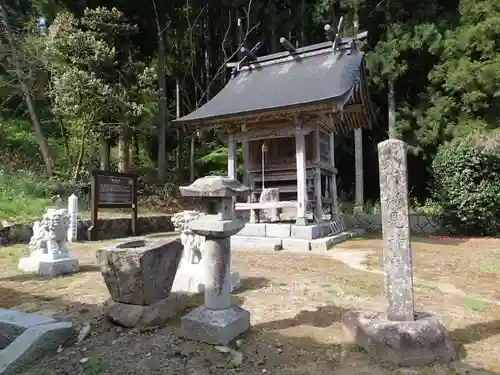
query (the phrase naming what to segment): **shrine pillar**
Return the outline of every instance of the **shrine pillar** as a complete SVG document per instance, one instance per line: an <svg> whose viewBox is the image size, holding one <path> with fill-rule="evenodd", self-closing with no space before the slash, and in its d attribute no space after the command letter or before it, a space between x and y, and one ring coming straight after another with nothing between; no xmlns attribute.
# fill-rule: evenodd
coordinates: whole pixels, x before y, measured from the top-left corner
<svg viewBox="0 0 500 375"><path fill-rule="evenodd" d="M234 133L229 133L228 138L228 177L231 179L237 180L237 169L236 160L237 162L236 153L236 143L234 135ZM236 199L234 196L233 199L233 205L236 201Z"/></svg>
<svg viewBox="0 0 500 375"><path fill-rule="evenodd" d="M243 170L243 185L248 186L246 187L251 187L250 177L249 170L249 141L247 140L243 140L242 142ZM247 200L247 202L251 202L251 195L248 195Z"/></svg>
<svg viewBox="0 0 500 375"><path fill-rule="evenodd" d="M364 188L363 153L363 138L362 129L355 129L354 133L355 151L355 212L363 212L364 208Z"/></svg>
<svg viewBox="0 0 500 375"><path fill-rule="evenodd" d="M315 190L315 204L316 202L315 211L315 215L317 220L322 221L324 213L322 203L322 189L321 172L320 163L321 159L320 140L320 130L317 126L314 132L315 158L316 164L315 175L314 179L315 185L314 192Z"/></svg>
<svg viewBox="0 0 500 375"><path fill-rule="evenodd" d="M297 180L297 214L296 225L300 225L304 226L307 225L306 212L307 195L306 186L306 164L305 141L305 136L304 129L302 124L296 124L296 158Z"/></svg>
<svg viewBox="0 0 500 375"><path fill-rule="evenodd" d="M338 191L337 193L337 177L336 179L337 170L335 167L335 143L334 132L329 133L329 144L330 158L330 162L334 170L332 175L330 187L330 195L332 199L331 216L331 220L337 220L339 216Z"/></svg>

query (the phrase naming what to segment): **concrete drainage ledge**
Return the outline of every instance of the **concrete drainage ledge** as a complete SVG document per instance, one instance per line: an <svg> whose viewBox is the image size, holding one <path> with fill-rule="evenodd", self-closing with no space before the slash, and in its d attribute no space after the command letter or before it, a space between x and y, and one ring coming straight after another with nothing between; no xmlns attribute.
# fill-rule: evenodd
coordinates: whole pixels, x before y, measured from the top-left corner
<svg viewBox="0 0 500 375"><path fill-rule="evenodd" d="M235 235L231 237L231 248L236 249L251 249L270 250L275 251L284 250L296 252L306 252L310 251L321 252L327 251L336 245L352 238L360 236L364 233L364 229L352 229L327 237L310 240L305 239L268 237L246 236Z"/></svg>
<svg viewBox="0 0 500 375"><path fill-rule="evenodd" d="M55 352L59 346L63 344L74 335L74 330L71 322L60 322L48 317L5 309L0 309L0 375L9 375L14 373L21 368L35 361L48 352L53 351Z"/></svg>

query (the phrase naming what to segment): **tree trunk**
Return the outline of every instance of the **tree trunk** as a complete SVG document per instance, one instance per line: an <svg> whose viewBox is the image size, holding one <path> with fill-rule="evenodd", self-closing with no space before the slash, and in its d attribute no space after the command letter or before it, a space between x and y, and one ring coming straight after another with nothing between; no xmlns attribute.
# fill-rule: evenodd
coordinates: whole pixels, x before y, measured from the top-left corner
<svg viewBox="0 0 500 375"><path fill-rule="evenodd" d="M195 146L196 134L194 131L191 135L190 152L190 182L193 182L195 177Z"/></svg>
<svg viewBox="0 0 500 375"><path fill-rule="evenodd" d="M52 163L50 156L48 143L42 131L40 122L29 87L24 80L15 42L14 36L10 28L8 20L8 14L3 0L0 3L0 11L2 20L5 30L5 34L7 38L11 52L13 63L14 61L16 74L28 108L28 110L34 129L35 136L37 140L48 176L53 174Z"/></svg>
<svg viewBox="0 0 500 375"><path fill-rule="evenodd" d="M73 184L75 184L79 176L85 152L85 141L87 137L88 131L88 127L85 125L83 129L80 141L80 146L78 155L76 163L74 167L73 178Z"/></svg>
<svg viewBox="0 0 500 375"><path fill-rule="evenodd" d="M210 97L211 87L211 59L213 55L212 51L211 38L212 29L211 20L210 16L212 12L212 8L207 1L207 16L205 19L205 27L204 31L205 35L205 48L204 53L205 75L206 88L205 86L206 94L206 101L209 101Z"/></svg>
<svg viewBox="0 0 500 375"><path fill-rule="evenodd" d="M400 138L396 128L396 112L395 93L394 84L391 79L388 82L388 128L389 138Z"/></svg>
<svg viewBox="0 0 500 375"><path fill-rule="evenodd" d="M118 143L118 172L128 172L130 165L130 150L129 131L128 126L122 124L120 132Z"/></svg>
<svg viewBox="0 0 500 375"><path fill-rule="evenodd" d="M307 42L306 39L306 21L307 17L305 13L306 13L306 0L301 0L301 6L300 10L301 18L301 22L300 39L301 47L305 46Z"/></svg>
<svg viewBox="0 0 500 375"><path fill-rule="evenodd" d="M132 150L131 154L132 164L134 168L138 168L139 164L139 159L140 149L139 144L140 146L139 137L136 131L133 135L132 144Z"/></svg>
<svg viewBox="0 0 500 375"><path fill-rule="evenodd" d="M177 125L177 137L176 160L176 167L177 181L179 182L181 181L182 167L181 162L182 164L182 141L181 130L182 132L181 126ZM180 118L181 114L180 99L180 87L177 81L176 86L176 119Z"/></svg>
<svg viewBox="0 0 500 375"><path fill-rule="evenodd" d="M395 87L396 75L392 73L392 77L387 79L388 93L388 132L389 138L400 138L396 128L396 110ZM387 0L386 7L387 40L390 41L393 39L392 18L393 19L391 11L391 0Z"/></svg>
<svg viewBox="0 0 500 375"><path fill-rule="evenodd" d="M110 170L110 145L108 140L102 135L100 137L100 169L106 171Z"/></svg>
<svg viewBox="0 0 500 375"><path fill-rule="evenodd" d="M158 78L160 94L159 105L160 126L158 136L158 177L161 182L166 182L167 176L166 140L168 127L167 125L168 121L167 116L167 92L165 72L165 52L164 37L163 39L164 32L159 27L158 32ZM158 19L158 25L163 26L163 23L160 24Z"/></svg>

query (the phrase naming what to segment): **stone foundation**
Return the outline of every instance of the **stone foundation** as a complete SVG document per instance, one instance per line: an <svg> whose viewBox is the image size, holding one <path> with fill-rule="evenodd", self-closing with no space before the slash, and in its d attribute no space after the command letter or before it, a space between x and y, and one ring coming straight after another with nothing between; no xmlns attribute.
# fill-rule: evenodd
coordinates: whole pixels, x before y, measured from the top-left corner
<svg viewBox="0 0 500 375"><path fill-rule="evenodd" d="M188 297L185 295L172 293L171 295L150 305L136 305L117 302L110 299L105 303L104 310L105 315L112 321L121 326L131 328L144 328L148 327L161 326L165 325L168 320L174 317L178 316L184 312L188 305Z"/></svg>
<svg viewBox="0 0 500 375"><path fill-rule="evenodd" d="M99 240L111 239L127 237L131 235L130 223L131 223L130 217L121 217L117 218L107 218L99 220ZM137 235L141 235L162 232L173 232L174 228L171 222L171 215L152 215L150 216L142 216L138 217L137 228ZM33 234L32 228L32 224L17 224L5 231L6 239L7 243L11 244L22 243L29 243L30 239ZM87 241L87 231L90 226L90 220L78 220L77 231L77 241Z"/></svg>
<svg viewBox="0 0 500 375"><path fill-rule="evenodd" d="M409 225L412 235L421 236L439 234L446 234L446 231L438 220L431 216L420 214L409 214ZM367 232L372 233L382 233L382 220L380 214L366 214L360 213L355 215L347 214L343 214L345 222L346 228L355 229L363 229Z"/></svg>
<svg viewBox="0 0 500 375"><path fill-rule="evenodd" d="M211 310L202 305L190 312L182 318L182 327L188 339L204 342L213 345L227 345L236 337L250 328L250 313L246 310L238 306L232 306L226 309L218 310Z"/></svg>
<svg viewBox="0 0 500 375"><path fill-rule="evenodd" d="M446 363L456 359L456 350L448 332L442 321L436 317L425 313L416 313L414 321L387 321L384 313L349 311L343 316L342 323L344 329L357 345L378 360L391 363L400 366L419 366L434 363Z"/></svg>

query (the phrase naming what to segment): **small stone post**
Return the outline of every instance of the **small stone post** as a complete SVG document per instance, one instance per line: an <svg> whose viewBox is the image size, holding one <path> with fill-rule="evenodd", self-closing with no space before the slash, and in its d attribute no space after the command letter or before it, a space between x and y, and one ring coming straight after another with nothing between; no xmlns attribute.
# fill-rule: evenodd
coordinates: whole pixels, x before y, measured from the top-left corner
<svg viewBox="0 0 500 375"><path fill-rule="evenodd" d="M404 142L396 139L390 139L378 144L379 162L381 214L383 229L384 246L385 290L388 301L388 320L407 321L414 320L414 301L411 246L409 220L407 156L406 146Z"/></svg>
<svg viewBox="0 0 500 375"><path fill-rule="evenodd" d="M205 267L205 303L192 311L182 318L182 327L189 339L195 340L215 345L226 345L236 337L248 329L250 325L250 313L238 306L231 305L231 285L230 274L231 254L230 237L240 231L245 225L243 221L235 218L233 201L233 197L248 195L250 189L233 179L216 176L208 176L199 179L189 186L180 187L181 195L186 196L192 196L201 197L204 204L204 215L189 223L189 228L195 233L206 238L202 251Z"/></svg>
<svg viewBox="0 0 500 375"><path fill-rule="evenodd" d="M70 221L68 231L67 238L68 242L72 242L77 241L77 228L78 224L77 220L78 208L78 197L73 193L68 199L68 213L70 217Z"/></svg>
<svg viewBox="0 0 500 375"><path fill-rule="evenodd" d="M380 193L384 243L385 289L388 305L387 313L358 311L348 311L342 318L343 328L359 346L363 348L375 358L401 366L417 366L430 364L436 362L449 362L456 357L455 347L443 322L437 317L427 313L414 311L414 302L411 247L409 223L408 192L408 178L405 142L394 139L390 139L378 144L380 180Z"/></svg>

